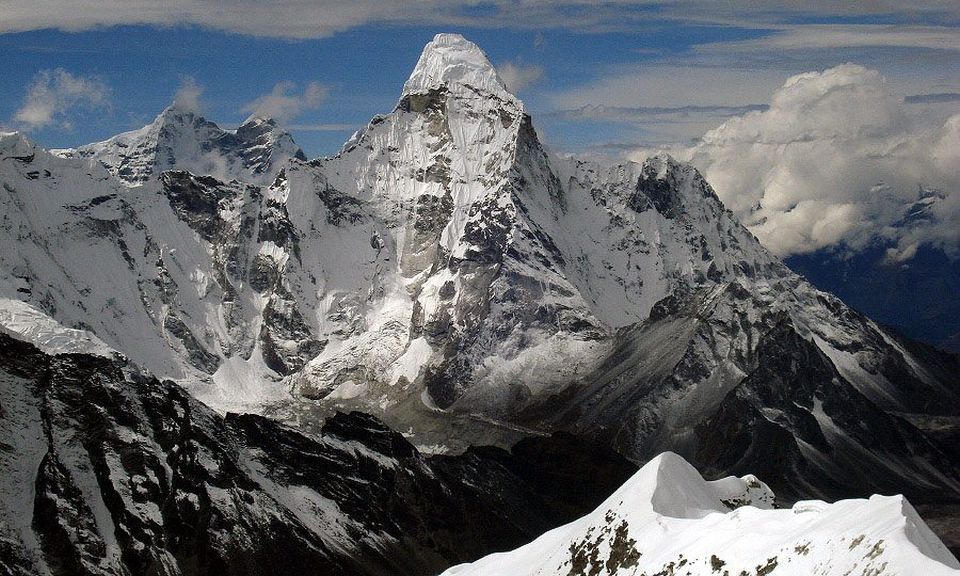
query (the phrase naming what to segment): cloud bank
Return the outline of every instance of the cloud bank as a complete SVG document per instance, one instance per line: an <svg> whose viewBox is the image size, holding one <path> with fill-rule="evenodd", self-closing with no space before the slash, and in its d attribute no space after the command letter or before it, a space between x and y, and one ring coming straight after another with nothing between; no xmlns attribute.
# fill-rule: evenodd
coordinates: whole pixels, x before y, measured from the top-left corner
<svg viewBox="0 0 960 576"><path fill-rule="evenodd" d="M163 6L154 1L140 0L6 0L0 3L0 33L54 28L67 31L79 31L119 25L150 25L157 26L190 25L254 36L294 38L321 38L368 24L434 25L524 29L563 29L595 32L632 30L653 24L680 22L730 25L750 28L794 21L806 17L819 19L871 15L897 20L930 20L955 23L960 16L956 2L941 0L916 0L908 5L892 0L874 0L868 3L833 0L800 3L790 0L772 0L761 4L739 0L623 0L598 3L591 0L526 0L522 2L499 0L484 2L457 0L426 0L418 2L398 2L394 0L356 0L349 2L330 0L284 0L277 2L263 2L259 0L183 0Z"/></svg>
<svg viewBox="0 0 960 576"><path fill-rule="evenodd" d="M904 100L892 95L880 73L857 65L847 64L791 77L774 93L768 109L749 112L729 120L705 134L695 146L671 150L679 157L690 161L701 170L723 200L768 248L782 257L831 247L857 250L878 239L893 245L888 254L893 261L910 259L919 245L928 243L960 257L960 125L960 113L934 124L912 114Z"/></svg>
<svg viewBox="0 0 960 576"><path fill-rule="evenodd" d="M97 78L75 75L61 68L51 70L42 70L36 75L28 89L22 105L14 114L14 123L29 129L37 129L55 125L66 130L72 128L70 113L78 108L95 109L105 109L110 107L110 89L106 84Z"/></svg>

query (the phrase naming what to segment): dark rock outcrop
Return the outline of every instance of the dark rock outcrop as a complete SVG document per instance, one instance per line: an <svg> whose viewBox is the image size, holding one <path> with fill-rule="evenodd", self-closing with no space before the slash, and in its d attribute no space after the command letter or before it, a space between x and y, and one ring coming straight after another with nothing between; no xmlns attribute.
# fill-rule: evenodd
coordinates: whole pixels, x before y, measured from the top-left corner
<svg viewBox="0 0 960 576"><path fill-rule="evenodd" d="M339 413L329 419L317 437L309 437L261 416L214 413L171 382L159 381L121 360L87 355L48 356L29 344L0 333L0 427L21 432L0 444L0 485L5 498L19 489L23 499L4 502L0 539L0 569L6 574L298 574L433 574L450 565L514 547L593 508L636 469L627 461L590 443L565 437L528 439L509 452L496 448L475 448L460 456L424 457L402 436L370 415Z"/></svg>

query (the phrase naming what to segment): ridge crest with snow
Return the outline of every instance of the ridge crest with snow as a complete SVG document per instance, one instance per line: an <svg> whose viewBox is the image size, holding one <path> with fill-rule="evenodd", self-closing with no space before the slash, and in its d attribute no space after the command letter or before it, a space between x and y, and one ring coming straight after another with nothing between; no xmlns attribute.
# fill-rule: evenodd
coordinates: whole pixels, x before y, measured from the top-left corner
<svg viewBox="0 0 960 576"><path fill-rule="evenodd" d="M853 574L919 574L944 576L960 574L960 565L902 496L873 496L866 500L845 500L830 504L820 501L800 501L789 509L773 509L761 502L740 498L732 509L727 503L732 490L745 494L751 490L769 498L769 489L754 478L728 478L706 482L692 466L676 454L664 453L651 460L592 513L547 533L523 547L448 569L442 576L562 576L596 574L635 576L654 574L688 574L692 576L712 576L718 574L778 574L802 576L837 576Z"/></svg>

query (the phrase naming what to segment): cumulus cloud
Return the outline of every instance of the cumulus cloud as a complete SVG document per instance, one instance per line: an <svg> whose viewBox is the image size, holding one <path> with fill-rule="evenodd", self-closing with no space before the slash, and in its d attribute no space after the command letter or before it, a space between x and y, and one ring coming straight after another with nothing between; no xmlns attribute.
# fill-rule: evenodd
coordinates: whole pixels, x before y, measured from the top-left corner
<svg viewBox="0 0 960 576"><path fill-rule="evenodd" d="M542 78L544 72L542 67L534 65L525 65L520 61L513 62L509 61L497 66L497 73L510 91L519 91L533 84Z"/></svg>
<svg viewBox="0 0 960 576"><path fill-rule="evenodd" d="M57 125L65 129L72 128L71 112L77 109L104 109L110 106L110 88L98 78L75 75L61 68L52 70L42 70L36 75L28 89L22 105L14 114L14 122L29 129L34 129Z"/></svg>
<svg viewBox="0 0 960 576"><path fill-rule="evenodd" d="M249 103L243 108L244 112L250 113L252 117L270 118L281 124L286 124L307 110L318 108L328 94L328 88L320 83L315 81L309 82L301 93L296 92L297 86L292 82L284 81L275 85L270 93L260 97Z"/></svg>
<svg viewBox="0 0 960 576"><path fill-rule="evenodd" d="M819 250L826 247L858 249L873 241L882 240L892 245L889 256L897 261L910 258L920 244L930 244L960 255L960 128L960 114L934 124L913 117L903 99L893 96L879 72L849 63L821 72L804 73L790 78L773 95L768 109L732 118L708 133L695 146L672 150L677 156L689 160L702 170L728 208L732 209L769 249L782 256Z"/></svg>
<svg viewBox="0 0 960 576"><path fill-rule="evenodd" d="M193 112L200 112L202 109L201 102L201 98L204 88L195 81L195 79L189 76L184 76L176 93L174 99L174 104L181 109Z"/></svg>

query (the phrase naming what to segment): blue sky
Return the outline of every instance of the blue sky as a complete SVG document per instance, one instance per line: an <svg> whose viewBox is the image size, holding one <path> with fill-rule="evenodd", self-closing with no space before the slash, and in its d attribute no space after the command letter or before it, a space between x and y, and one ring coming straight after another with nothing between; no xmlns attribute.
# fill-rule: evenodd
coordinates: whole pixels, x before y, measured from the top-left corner
<svg viewBox="0 0 960 576"><path fill-rule="evenodd" d="M812 3L800 10L790 2L748 11L738 2L680 3L522 3L390 2L322 3L291 0L265 8L254 2L182 2L176 10L156 9L152 3L85 0L79 3L13 0L0 5L0 126L25 131L45 147L66 147L97 140L146 124L171 101L184 83L200 86L203 115L226 127L235 126L251 112L251 102L273 92L288 97L284 122L310 157L332 153L374 114L390 111L424 44L438 31L458 31L481 46L518 89L544 139L557 150L610 151L689 142L727 118L766 106L773 92L790 76L851 61L881 72L899 97L946 93L941 108L955 107L960 87L958 11L951 3L920 3L907 10L878 1L860 13L848 3ZM48 108L39 117L22 114L30 99L45 97ZM308 85L318 89L310 99L303 95Z"/></svg>

